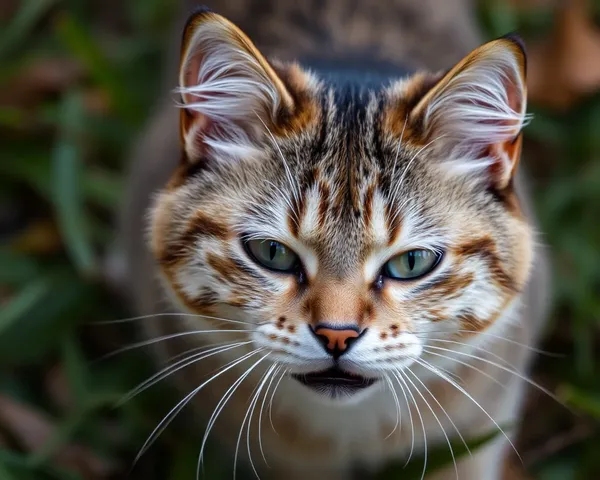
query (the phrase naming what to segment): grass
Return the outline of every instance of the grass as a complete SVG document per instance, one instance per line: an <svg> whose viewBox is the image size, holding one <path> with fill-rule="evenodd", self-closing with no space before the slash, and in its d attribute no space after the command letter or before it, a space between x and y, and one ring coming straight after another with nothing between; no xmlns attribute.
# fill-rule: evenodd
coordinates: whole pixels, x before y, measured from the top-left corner
<svg viewBox="0 0 600 480"><path fill-rule="evenodd" d="M118 210L126 156L156 97L161 76L157 74L174 12L168 0L136 0L128 2L87 2L72 0L0 0L0 23L0 353L0 476L1 480L110 478L122 478L149 434L176 397L166 384L157 387L115 410L115 401L153 371L144 354L133 352L98 363L91 360L133 336L130 328L92 327L93 322L123 318L128 315L102 281L101 260L112 236L114 211ZM591 479L599 474L600 366L598 326L600 322L600 140L600 97L593 97L558 115L533 104L535 120L528 128L524 164L533 173L535 196L544 241L551 247L554 271L553 311L543 347L564 356L538 358L535 377L575 410L576 416L540 396L532 395L518 446L534 479ZM133 471L131 478L194 479L198 443L178 425L167 431ZM516 28L542 36L552 18L544 10L525 15L487 0L479 16L490 38ZM207 466L207 478L222 478L227 467L218 463ZM398 474L386 472L386 479ZM442 455L437 463L449 460Z"/></svg>

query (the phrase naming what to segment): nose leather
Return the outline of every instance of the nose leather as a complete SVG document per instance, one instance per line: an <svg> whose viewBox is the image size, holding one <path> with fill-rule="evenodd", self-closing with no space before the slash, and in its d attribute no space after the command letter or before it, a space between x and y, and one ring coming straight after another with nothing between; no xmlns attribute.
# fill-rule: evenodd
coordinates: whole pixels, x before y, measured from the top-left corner
<svg viewBox="0 0 600 480"><path fill-rule="evenodd" d="M360 334L356 328L351 327L345 328L333 328L329 326L317 326L314 330L315 335L321 338L327 351L333 355L343 353L348 348L351 339L359 338Z"/></svg>

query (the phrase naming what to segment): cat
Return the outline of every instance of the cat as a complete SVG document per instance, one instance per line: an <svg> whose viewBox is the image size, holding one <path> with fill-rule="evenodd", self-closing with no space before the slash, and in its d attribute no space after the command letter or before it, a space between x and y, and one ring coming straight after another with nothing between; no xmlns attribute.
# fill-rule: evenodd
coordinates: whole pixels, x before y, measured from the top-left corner
<svg viewBox="0 0 600 480"><path fill-rule="evenodd" d="M204 442L209 434L263 478L351 478L356 469L373 474L392 462L426 454L428 448L501 430L491 443L430 478L501 479L504 459L511 449L525 386L523 378L545 316L549 274L545 253L536 240L536 227L519 161L526 114L526 54L521 40L511 35L480 45L468 1L393 2L322 2L266 2L257 10L252 2L230 2L219 7L228 17L203 7L192 13L183 29L176 98L162 103L134 152L121 222L126 283L134 310L145 316L144 335L155 340L158 359L177 358L172 377L197 415L196 424ZM229 17L240 20L271 54L268 58Z"/></svg>

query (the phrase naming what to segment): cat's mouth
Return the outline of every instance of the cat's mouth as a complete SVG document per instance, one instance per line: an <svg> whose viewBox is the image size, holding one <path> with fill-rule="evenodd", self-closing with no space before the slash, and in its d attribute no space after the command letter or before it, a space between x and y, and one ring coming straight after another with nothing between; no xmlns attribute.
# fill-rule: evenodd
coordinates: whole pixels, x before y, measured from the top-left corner
<svg viewBox="0 0 600 480"><path fill-rule="evenodd" d="M291 376L301 383L321 393L334 397L342 395L350 395L373 385L378 380L375 378L369 378L347 372L335 366L326 370L304 374L294 374Z"/></svg>

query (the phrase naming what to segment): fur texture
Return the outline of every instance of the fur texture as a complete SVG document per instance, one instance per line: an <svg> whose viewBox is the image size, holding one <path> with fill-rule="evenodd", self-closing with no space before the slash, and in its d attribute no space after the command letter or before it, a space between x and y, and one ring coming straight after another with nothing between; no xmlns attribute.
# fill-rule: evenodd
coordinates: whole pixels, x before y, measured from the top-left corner
<svg viewBox="0 0 600 480"><path fill-rule="evenodd" d="M151 206L149 234L152 255L168 300L165 310L175 315L148 323L148 335L175 335L160 346L163 355L173 356L191 349L212 348L179 364L178 380L216 435L239 456L258 458L263 450L273 468L265 470L262 460L253 462L262 475L283 478L316 476L345 478L356 467L375 471L392 459L401 460L431 444L483 433L515 420L522 393L522 377L529 355L526 345L535 340L543 314L544 256L536 250L531 217L516 169L520 153L520 130L526 121L525 60L520 45L506 37L478 48L445 74L423 73L373 86L353 82L335 83L294 64L270 63L235 25L207 10L193 16L185 31L180 69L182 161ZM354 324L363 334L337 362L341 369L379 381L355 395L329 398L304 386L291 376L330 368L334 361L310 330L323 321L329 325ZM296 252L303 266L301 275L275 273L254 262L242 244L249 239L275 239ZM441 253L441 261L429 275L414 281L396 281L381 275L383 265L394 256L418 248ZM457 467L462 479L494 479L500 476L502 459L510 433ZM156 312L157 285L144 277L151 298L138 303L145 312ZM206 375L217 367L220 373L205 384Z"/></svg>

